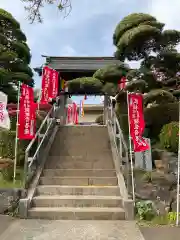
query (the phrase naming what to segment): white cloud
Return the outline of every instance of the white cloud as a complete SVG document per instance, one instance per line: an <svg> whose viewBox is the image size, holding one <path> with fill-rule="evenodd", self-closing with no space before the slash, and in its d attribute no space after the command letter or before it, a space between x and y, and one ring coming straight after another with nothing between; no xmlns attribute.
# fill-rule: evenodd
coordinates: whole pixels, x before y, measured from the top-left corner
<svg viewBox="0 0 180 240"><path fill-rule="evenodd" d="M167 29L168 28L172 29L174 28L178 30L180 30L180 19L179 15L180 11L180 1L178 0L172 0L174 1L166 0L149 0L148 3L148 9L150 14L154 16L160 21L166 24L165 28Z"/></svg>
<svg viewBox="0 0 180 240"><path fill-rule="evenodd" d="M76 53L75 49L68 45L67 45L65 46L64 46L60 54L58 55L65 56L76 56L77 55L77 51Z"/></svg>

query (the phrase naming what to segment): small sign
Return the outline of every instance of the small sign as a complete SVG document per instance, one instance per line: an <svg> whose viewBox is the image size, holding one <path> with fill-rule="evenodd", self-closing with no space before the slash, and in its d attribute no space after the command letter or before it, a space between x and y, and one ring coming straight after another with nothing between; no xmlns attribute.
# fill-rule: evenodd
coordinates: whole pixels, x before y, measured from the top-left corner
<svg viewBox="0 0 180 240"><path fill-rule="evenodd" d="M144 138L148 144L149 145L149 149L145 151L141 152L136 152L134 153L135 157L135 168L138 168L143 169L147 171L152 171L152 161L151 144L151 140L148 138Z"/></svg>

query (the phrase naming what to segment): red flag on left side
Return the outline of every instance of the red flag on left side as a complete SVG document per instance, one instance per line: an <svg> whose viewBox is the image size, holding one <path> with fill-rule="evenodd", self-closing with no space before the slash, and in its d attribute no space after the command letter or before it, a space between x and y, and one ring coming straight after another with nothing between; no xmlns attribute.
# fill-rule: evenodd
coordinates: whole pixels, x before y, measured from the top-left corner
<svg viewBox="0 0 180 240"><path fill-rule="evenodd" d="M21 87L21 92L19 108L19 113L18 132L18 138L21 139L32 139L35 137L36 125L36 105L34 102L34 95L33 88L30 87L24 84L22 84Z"/></svg>
<svg viewBox="0 0 180 240"><path fill-rule="evenodd" d="M42 104L46 104L51 101L51 95L52 95L51 93L52 89L50 85L51 85L52 73L53 69L50 68L46 66L43 69L42 79L41 94L40 103Z"/></svg>
<svg viewBox="0 0 180 240"><path fill-rule="evenodd" d="M45 66L43 69L42 82L41 92L41 96L40 103L42 104L46 104L52 101L52 99L56 98L58 94L59 82L59 75L57 71L53 69L48 67L49 66Z"/></svg>
<svg viewBox="0 0 180 240"><path fill-rule="evenodd" d="M50 91L49 95L51 96L48 96L52 99L55 99L56 98L58 94L59 82L59 73L55 70L53 68L51 75L50 84L51 88L50 86Z"/></svg>

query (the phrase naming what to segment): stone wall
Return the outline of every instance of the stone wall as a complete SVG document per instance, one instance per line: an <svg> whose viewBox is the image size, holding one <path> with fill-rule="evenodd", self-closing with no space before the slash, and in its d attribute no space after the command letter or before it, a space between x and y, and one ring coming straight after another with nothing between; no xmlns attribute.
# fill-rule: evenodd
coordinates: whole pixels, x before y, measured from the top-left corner
<svg viewBox="0 0 180 240"><path fill-rule="evenodd" d="M17 207L19 202L20 198L25 196L26 193L24 189L0 189L0 214L3 214L9 211L11 211Z"/></svg>

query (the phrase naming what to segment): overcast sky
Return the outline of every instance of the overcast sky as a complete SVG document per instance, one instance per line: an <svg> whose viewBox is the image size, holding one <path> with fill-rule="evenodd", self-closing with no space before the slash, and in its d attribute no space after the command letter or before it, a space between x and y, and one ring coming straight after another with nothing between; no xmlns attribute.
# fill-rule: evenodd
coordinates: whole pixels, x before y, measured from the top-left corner
<svg viewBox="0 0 180 240"><path fill-rule="evenodd" d="M27 21L27 13L25 12L23 3L19 0L0 0L0 7L10 12L20 23L22 29L26 35L28 40L28 44L31 50L32 56L31 67L39 67L45 60L40 56L43 54L53 56L112 56L114 51L112 40L113 31L120 20L127 15L134 12L141 12L148 13L156 17L160 21L164 22L166 24L166 28L174 28L180 30L180 0L111 0L72 0L72 11L68 18L64 19L55 6L47 6L42 9L42 15L44 19L43 24L36 23L32 25ZM36 87L40 87L41 83L41 79L35 75Z"/></svg>

